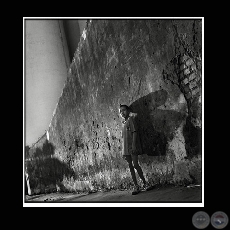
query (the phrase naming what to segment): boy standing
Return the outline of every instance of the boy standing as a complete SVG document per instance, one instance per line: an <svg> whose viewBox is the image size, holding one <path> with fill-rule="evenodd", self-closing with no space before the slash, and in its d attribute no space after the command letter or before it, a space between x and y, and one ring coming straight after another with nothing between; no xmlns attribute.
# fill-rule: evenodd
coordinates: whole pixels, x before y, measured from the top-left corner
<svg viewBox="0 0 230 230"><path fill-rule="evenodd" d="M136 177L134 168L135 169L137 170L138 174L143 182L144 186L143 186L146 190L147 188L147 183L144 177L143 172L138 162L138 155L141 154L142 150L141 148L140 141L137 135L137 127L133 116L130 116L130 111L131 113L129 106L122 104L124 105L120 105L120 107L119 112L122 118L124 119L122 123L122 130L123 146L122 151L123 149L123 157L128 163L132 178L133 181L135 186L132 195L136 195L140 192L140 188L137 182L137 181Z"/></svg>

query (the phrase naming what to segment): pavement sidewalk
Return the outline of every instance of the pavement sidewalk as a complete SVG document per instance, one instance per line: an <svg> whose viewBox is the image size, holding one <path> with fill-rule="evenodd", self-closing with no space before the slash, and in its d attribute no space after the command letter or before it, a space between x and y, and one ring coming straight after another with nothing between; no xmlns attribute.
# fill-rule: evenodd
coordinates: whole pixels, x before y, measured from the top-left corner
<svg viewBox="0 0 230 230"><path fill-rule="evenodd" d="M202 203L202 190L201 186L193 186L181 187L169 186L167 187L154 188L153 190L141 192L136 195L131 195L132 190L116 190L105 192L97 192L88 194L88 193L81 194L71 193L55 193L45 194L30 196L25 196L25 202L28 203L46 203L44 202L50 203L54 202L61 203L87 203L94 202L92 203L103 202L157 202L155 203L164 202L191 202Z"/></svg>

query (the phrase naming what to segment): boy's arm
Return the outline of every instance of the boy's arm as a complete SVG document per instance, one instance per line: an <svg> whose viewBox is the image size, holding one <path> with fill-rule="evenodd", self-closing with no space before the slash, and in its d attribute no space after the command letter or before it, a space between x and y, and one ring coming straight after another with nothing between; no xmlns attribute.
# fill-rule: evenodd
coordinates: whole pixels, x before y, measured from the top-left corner
<svg viewBox="0 0 230 230"><path fill-rule="evenodd" d="M136 144L137 134L135 130L133 133L132 149L132 151L135 152L136 150Z"/></svg>
<svg viewBox="0 0 230 230"><path fill-rule="evenodd" d="M132 136L132 151L135 152L136 152L136 148L137 136L137 129L136 124L134 118L132 118L131 121L130 125L131 127L131 131L133 135Z"/></svg>

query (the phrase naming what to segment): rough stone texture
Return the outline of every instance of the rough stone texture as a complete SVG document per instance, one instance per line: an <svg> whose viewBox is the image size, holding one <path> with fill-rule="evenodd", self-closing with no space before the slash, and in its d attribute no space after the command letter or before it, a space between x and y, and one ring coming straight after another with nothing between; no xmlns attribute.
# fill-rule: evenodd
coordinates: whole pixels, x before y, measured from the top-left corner
<svg viewBox="0 0 230 230"><path fill-rule="evenodd" d="M144 152L150 157L165 157L164 165L185 160L184 159L201 153L201 44L201 35L202 29L201 20L93 20L88 22L87 29L83 34L74 58L69 70L69 75L55 111L49 129L49 140L55 148L55 156L75 172L76 180L88 180L92 183L99 174L101 179L105 173L115 170L125 170L127 166L121 156L121 119L118 113L119 104L128 104L137 115L141 139ZM108 175L105 180L107 184L111 182Z"/></svg>

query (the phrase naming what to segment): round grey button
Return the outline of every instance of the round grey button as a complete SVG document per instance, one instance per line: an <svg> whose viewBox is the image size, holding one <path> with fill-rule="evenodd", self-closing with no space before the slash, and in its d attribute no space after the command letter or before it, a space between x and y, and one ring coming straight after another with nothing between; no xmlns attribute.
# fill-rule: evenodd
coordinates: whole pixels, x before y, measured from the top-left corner
<svg viewBox="0 0 230 230"><path fill-rule="evenodd" d="M218 211L214 213L211 217L211 223L214 228L218 229L222 229L226 227L228 223L228 216L226 215L227 214L221 211Z"/></svg>
<svg viewBox="0 0 230 230"><path fill-rule="evenodd" d="M200 211L198 212L197 212L193 215L192 220L193 225L197 228L199 229L203 229L207 227L208 226L210 222L210 218L208 214L206 212Z"/></svg>

